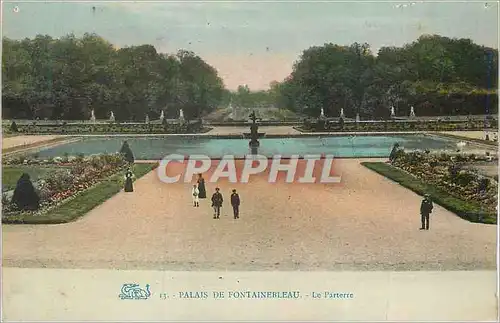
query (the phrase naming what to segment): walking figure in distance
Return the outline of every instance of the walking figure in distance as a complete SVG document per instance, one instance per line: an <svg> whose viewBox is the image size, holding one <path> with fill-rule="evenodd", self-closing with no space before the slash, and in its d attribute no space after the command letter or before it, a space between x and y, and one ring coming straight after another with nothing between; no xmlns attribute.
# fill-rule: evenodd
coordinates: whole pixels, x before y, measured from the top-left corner
<svg viewBox="0 0 500 323"><path fill-rule="evenodd" d="M236 189L234 189L232 190L231 199L231 204L233 208L234 219L238 219L239 217L239 212L240 200L239 195L236 191Z"/></svg>
<svg viewBox="0 0 500 323"><path fill-rule="evenodd" d="M199 191L197 185L198 184L193 184L192 192L193 204L194 207L199 207Z"/></svg>
<svg viewBox="0 0 500 323"><path fill-rule="evenodd" d="M214 219L219 219L220 215L220 209L222 206L223 201L223 197L221 193L220 194L220 190L217 186L216 191L212 196L211 200L212 202L212 206L214 210Z"/></svg>
<svg viewBox="0 0 500 323"><path fill-rule="evenodd" d="M429 225L430 213L432 213L433 208L433 204L431 200L430 201L430 196L429 194L425 194L420 208L421 218L421 222L422 226L421 226L420 230L429 230Z"/></svg>

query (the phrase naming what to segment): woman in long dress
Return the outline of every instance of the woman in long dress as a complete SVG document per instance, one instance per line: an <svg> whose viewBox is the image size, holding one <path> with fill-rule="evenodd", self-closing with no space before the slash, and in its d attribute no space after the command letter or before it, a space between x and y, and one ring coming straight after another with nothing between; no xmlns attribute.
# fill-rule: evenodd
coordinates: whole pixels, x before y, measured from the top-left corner
<svg viewBox="0 0 500 323"><path fill-rule="evenodd" d="M198 181L197 179L199 195L197 196L201 199L205 199L206 198L206 194L205 181L201 173L199 174L198 175Z"/></svg>

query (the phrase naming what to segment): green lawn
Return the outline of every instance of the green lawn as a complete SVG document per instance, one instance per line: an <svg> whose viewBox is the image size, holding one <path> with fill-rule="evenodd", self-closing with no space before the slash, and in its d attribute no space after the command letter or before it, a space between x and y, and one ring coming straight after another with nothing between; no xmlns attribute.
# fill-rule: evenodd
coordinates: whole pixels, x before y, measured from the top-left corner
<svg viewBox="0 0 500 323"><path fill-rule="evenodd" d="M462 218L472 222L490 224L497 224L497 213L487 213L481 210L481 206L477 203L462 200L451 195L448 192L433 185L428 184L388 164L381 162L362 162L361 164L366 167L398 183L402 186L411 190L420 195L427 193L431 194L432 199L435 203L456 214Z"/></svg>
<svg viewBox="0 0 500 323"><path fill-rule="evenodd" d="M54 172L62 167L57 167L25 166L2 166L2 184L3 190L10 190L15 188L17 182L23 173L29 173L31 181L36 181L41 178L47 177L48 173Z"/></svg>
<svg viewBox="0 0 500 323"><path fill-rule="evenodd" d="M27 214L23 214L2 218L2 223L13 224L57 224L71 222L84 215L91 210L116 194L123 188L124 179L123 178L124 174L120 172L119 174L115 174L96 185L79 194L74 198L69 200L41 215L35 216ZM135 164L133 171L137 179L143 176L151 171L154 164Z"/></svg>

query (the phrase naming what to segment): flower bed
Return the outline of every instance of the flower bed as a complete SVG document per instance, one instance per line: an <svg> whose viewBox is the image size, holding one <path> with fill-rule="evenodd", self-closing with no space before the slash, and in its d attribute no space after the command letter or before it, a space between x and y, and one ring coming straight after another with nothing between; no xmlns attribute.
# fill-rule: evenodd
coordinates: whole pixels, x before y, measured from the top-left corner
<svg viewBox="0 0 500 323"><path fill-rule="evenodd" d="M483 211L487 213L496 213L498 188L498 182L496 179L484 176L473 169L464 167L473 164L476 162L487 160L487 156L465 155L433 154L421 152L405 152L401 150L396 154L396 158L391 162L392 166L396 167L414 176L447 192L451 195L464 201L469 201L473 203L478 203Z"/></svg>
<svg viewBox="0 0 500 323"><path fill-rule="evenodd" d="M120 154L112 154L110 155L96 155L85 158L83 156L75 157L59 157L49 160L29 159L25 157L20 157L4 161L4 167L24 165L30 165L30 168L53 166L51 167L60 166L33 182L40 197L40 208L35 211L22 211L18 209L16 205L12 203L5 192L2 197L2 209L3 213L2 217L6 218L24 213L34 216L43 214L54 207L63 203L104 180L117 172L124 171L128 164Z"/></svg>

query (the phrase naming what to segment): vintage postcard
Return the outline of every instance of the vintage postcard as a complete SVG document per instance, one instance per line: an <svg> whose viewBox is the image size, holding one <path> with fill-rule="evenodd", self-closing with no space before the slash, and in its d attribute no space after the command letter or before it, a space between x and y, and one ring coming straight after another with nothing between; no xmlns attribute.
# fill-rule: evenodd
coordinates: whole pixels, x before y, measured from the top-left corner
<svg viewBox="0 0 500 323"><path fill-rule="evenodd" d="M499 2L493 1L189 1L17 1L2 1L2 111L2 320L11 321L369 321L498 321L498 84Z"/></svg>

